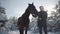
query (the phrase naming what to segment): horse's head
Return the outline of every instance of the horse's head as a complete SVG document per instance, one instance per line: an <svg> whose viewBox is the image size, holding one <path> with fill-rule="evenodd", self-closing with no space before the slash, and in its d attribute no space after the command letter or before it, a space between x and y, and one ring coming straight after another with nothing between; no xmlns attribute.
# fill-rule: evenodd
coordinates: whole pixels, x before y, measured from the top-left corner
<svg viewBox="0 0 60 34"><path fill-rule="evenodd" d="M32 15L33 14L37 15L37 11L33 3L32 4L28 4L28 13L29 11Z"/></svg>

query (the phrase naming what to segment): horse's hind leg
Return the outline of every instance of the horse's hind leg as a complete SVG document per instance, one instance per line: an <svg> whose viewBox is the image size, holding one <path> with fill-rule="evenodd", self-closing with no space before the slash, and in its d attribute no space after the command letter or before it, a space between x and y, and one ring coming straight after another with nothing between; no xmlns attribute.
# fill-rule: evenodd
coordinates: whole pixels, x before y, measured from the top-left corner
<svg viewBox="0 0 60 34"><path fill-rule="evenodd" d="M20 29L20 34L24 34L24 29Z"/></svg>

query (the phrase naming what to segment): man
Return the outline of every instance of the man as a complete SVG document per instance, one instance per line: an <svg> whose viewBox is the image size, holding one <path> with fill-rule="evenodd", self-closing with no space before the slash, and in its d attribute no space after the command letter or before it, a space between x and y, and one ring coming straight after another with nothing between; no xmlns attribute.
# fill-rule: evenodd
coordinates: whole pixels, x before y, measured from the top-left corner
<svg viewBox="0 0 60 34"><path fill-rule="evenodd" d="M48 12L44 11L44 7L42 6L38 7L40 8L40 12L38 14L38 21L39 33L42 34L42 27L44 30L45 34L47 34L47 22L46 24L47 17L47 13Z"/></svg>
<svg viewBox="0 0 60 34"><path fill-rule="evenodd" d="M38 23L39 33L42 34L42 27L44 30L45 34L47 34L47 22L46 24L47 17L47 13L48 12L44 11L44 7L42 6L38 7L41 9L39 10L41 11L37 12L38 19ZM34 14L32 15L36 17L36 15Z"/></svg>

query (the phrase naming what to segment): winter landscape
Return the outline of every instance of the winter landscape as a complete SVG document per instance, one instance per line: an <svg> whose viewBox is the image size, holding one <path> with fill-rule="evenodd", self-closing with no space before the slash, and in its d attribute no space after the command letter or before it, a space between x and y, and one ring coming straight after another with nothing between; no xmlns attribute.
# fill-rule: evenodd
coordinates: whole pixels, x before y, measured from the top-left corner
<svg viewBox="0 0 60 34"><path fill-rule="evenodd" d="M13 16L11 17L11 15L10 15L10 17L7 15L8 13L6 11L9 11L8 9L4 8L4 6L3 6L4 2L6 2L5 0L0 0L0 34L20 34L17 26L17 21L18 21L18 19L17 16ZM51 12L49 17L47 17L47 30L48 30L48 34L60 34L60 0L58 0L58 2L55 5L52 11ZM37 19L38 19L38 17L35 18L35 17L31 17L30 21L31 20L29 24L29 29L28 32L27 32L28 34L39 34L39 31L37 26ZM20 13L22 12L22 9ZM44 34L44 31L43 31L43 34ZM10 14L12 14L11 12ZM17 8L17 9L19 9ZM14 14L14 12L13 13ZM43 0L44 1L44 0ZM11 1L12 2L12 1ZM19 11L19 10L18 10ZM7 14L6 13L7 13ZM17 13L18 14L18 13ZM16 15L16 14L15 14Z"/></svg>

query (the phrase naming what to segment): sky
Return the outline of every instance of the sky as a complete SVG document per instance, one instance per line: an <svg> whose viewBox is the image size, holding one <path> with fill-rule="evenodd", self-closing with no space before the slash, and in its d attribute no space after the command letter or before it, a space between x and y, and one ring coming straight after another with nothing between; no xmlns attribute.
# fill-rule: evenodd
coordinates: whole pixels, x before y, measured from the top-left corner
<svg viewBox="0 0 60 34"><path fill-rule="evenodd" d="M48 17L49 16L51 12L53 9L52 9L56 4L58 1L59 0L0 0L1 6L3 6L6 10L6 14L8 18L9 18L14 16L18 18L18 17L22 16L22 15L25 11L28 6L28 4L33 2L37 10L40 11L39 8L39 6L43 5L46 11L47 9L48 13ZM30 19L32 17L30 14Z"/></svg>

